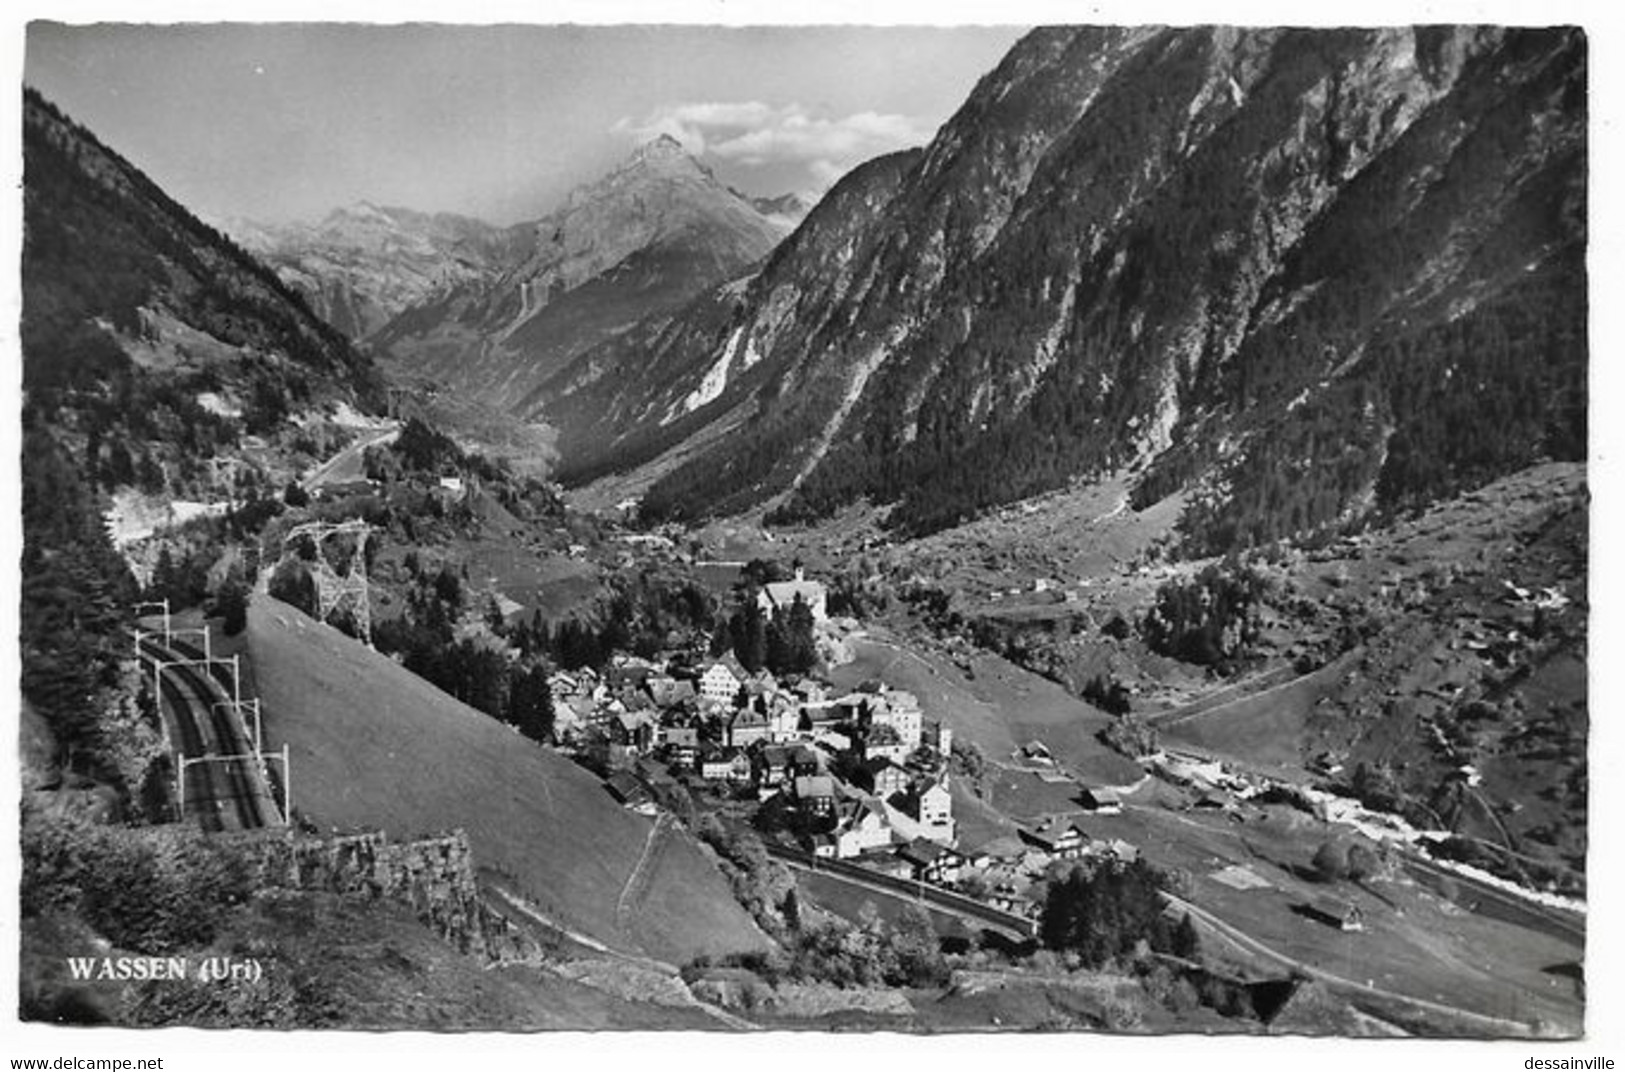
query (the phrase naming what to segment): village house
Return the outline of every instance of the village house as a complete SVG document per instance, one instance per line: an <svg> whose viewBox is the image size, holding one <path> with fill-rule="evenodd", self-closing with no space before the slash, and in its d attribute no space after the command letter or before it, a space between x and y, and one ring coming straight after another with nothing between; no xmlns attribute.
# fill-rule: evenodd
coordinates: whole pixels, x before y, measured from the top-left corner
<svg viewBox="0 0 1625 1072"><path fill-rule="evenodd" d="M824 773L826 764L818 750L803 744L791 746L788 752L791 776L814 775Z"/></svg>
<svg viewBox="0 0 1625 1072"><path fill-rule="evenodd" d="M668 710L680 707L695 700L698 694L693 682L676 678L666 674L653 674L645 681L644 686L652 702L661 709Z"/></svg>
<svg viewBox="0 0 1625 1072"><path fill-rule="evenodd" d="M550 691L556 703L580 694L580 683L576 675L562 670L555 672L548 677L548 683Z"/></svg>
<svg viewBox="0 0 1625 1072"><path fill-rule="evenodd" d="M1021 757L1030 761L1048 764L1053 762L1053 757L1049 749L1041 741L1033 740L1021 747L1020 752Z"/></svg>
<svg viewBox="0 0 1625 1072"><path fill-rule="evenodd" d="M782 745L768 745L754 752L753 761L753 772L756 785L760 788L775 788L785 783L790 774L790 749Z"/></svg>
<svg viewBox="0 0 1625 1072"><path fill-rule="evenodd" d="M861 744L861 758L865 761L884 759L901 764L913 750L904 743L890 725L884 724L871 725Z"/></svg>
<svg viewBox="0 0 1625 1072"><path fill-rule="evenodd" d="M1025 841L1052 859L1073 859L1082 856L1088 837L1074 825L1053 823L1044 826L1022 829L1019 834Z"/></svg>
<svg viewBox="0 0 1625 1072"><path fill-rule="evenodd" d="M779 742L791 741L797 737L800 717L799 709L789 697L781 693L772 698L767 715L770 741Z"/></svg>
<svg viewBox="0 0 1625 1072"><path fill-rule="evenodd" d="M652 802L648 791L630 771L618 771L605 780L605 787L615 799L625 807L634 808Z"/></svg>
<svg viewBox="0 0 1625 1072"><path fill-rule="evenodd" d="M937 883L957 881L964 860L959 854L946 846L930 840L916 839L898 849L896 855L910 864L913 879Z"/></svg>
<svg viewBox="0 0 1625 1072"><path fill-rule="evenodd" d="M908 880L913 878L914 865L886 848L869 851L857 858L855 862L866 869L889 877Z"/></svg>
<svg viewBox="0 0 1625 1072"><path fill-rule="evenodd" d="M697 726L689 725L666 724L660 727L660 741L668 746L694 748L699 746L699 738Z"/></svg>
<svg viewBox="0 0 1625 1072"><path fill-rule="evenodd" d="M955 825L952 816L952 799L945 779L923 787L916 786L886 801L891 810L889 817L899 834L911 840L922 838L944 844L951 844L955 837Z"/></svg>
<svg viewBox="0 0 1625 1072"><path fill-rule="evenodd" d="M837 697L828 701L831 717L836 721L845 722L861 725L867 725L874 700L874 693L860 690Z"/></svg>
<svg viewBox="0 0 1625 1072"><path fill-rule="evenodd" d="M835 803L835 781L830 775L802 775L795 778L792 784L795 798L802 810L813 815L825 816L833 814Z"/></svg>
<svg viewBox="0 0 1625 1072"><path fill-rule="evenodd" d="M776 677L765 668L753 674L748 674L742 681L741 685L747 696L753 699L769 697L780 690Z"/></svg>
<svg viewBox="0 0 1625 1072"><path fill-rule="evenodd" d="M816 704L803 704L797 724L798 733L811 737L822 731L832 731L843 723L844 719L838 704L832 701L827 701Z"/></svg>
<svg viewBox="0 0 1625 1072"><path fill-rule="evenodd" d="M838 822L835 833L835 856L844 859L855 857L867 851L889 845L892 839L892 830L883 809L859 798L843 800L837 808Z"/></svg>
<svg viewBox="0 0 1625 1072"><path fill-rule="evenodd" d="M884 799L906 791L911 783L907 771L888 758L877 757L864 761L858 768L853 779L855 784Z"/></svg>
<svg viewBox="0 0 1625 1072"><path fill-rule="evenodd" d="M1096 788L1084 787L1079 794L1079 802L1087 809L1099 815L1116 815L1121 813L1123 807L1121 798L1116 790L1104 787Z"/></svg>
<svg viewBox="0 0 1625 1072"><path fill-rule="evenodd" d="M706 780L716 782L744 782L750 780L751 766L749 757L739 750L730 748L704 750L700 756L699 772Z"/></svg>
<svg viewBox="0 0 1625 1072"><path fill-rule="evenodd" d="M811 737L812 743L824 749L834 756L850 751L853 747L853 742L850 736L833 730L817 730Z"/></svg>
<svg viewBox="0 0 1625 1072"><path fill-rule="evenodd" d="M624 746L634 754L643 754L652 748L657 727L656 720L649 712L621 711L608 724L610 739L613 744Z"/></svg>
<svg viewBox="0 0 1625 1072"><path fill-rule="evenodd" d="M810 705L820 705L826 702L829 692L822 682L810 677L804 677L790 687L791 692L803 706Z"/></svg>
<svg viewBox="0 0 1625 1072"><path fill-rule="evenodd" d="M1363 915L1358 907L1330 897L1320 897L1302 907L1303 914L1343 931L1363 931Z"/></svg>
<svg viewBox="0 0 1625 1072"><path fill-rule="evenodd" d="M919 747L922 739L922 714L916 697L911 693L903 691L886 691L871 705L870 718L872 724L888 726L895 732L898 740L905 748L905 754L912 752Z"/></svg>
<svg viewBox="0 0 1625 1072"><path fill-rule="evenodd" d="M759 741L767 741L770 736L769 720L752 705L748 705L736 712L728 723L728 743L734 748L745 748Z"/></svg>
<svg viewBox="0 0 1625 1072"><path fill-rule="evenodd" d="M1139 850L1135 845L1119 838L1115 838L1102 841L1090 842L1085 849L1085 855L1101 857L1109 857L1125 863L1133 863L1139 856Z"/></svg>
<svg viewBox="0 0 1625 1072"><path fill-rule="evenodd" d="M703 700L714 704L733 706L746 674L736 660L731 655L715 661L700 676L698 690Z"/></svg>
<svg viewBox="0 0 1625 1072"><path fill-rule="evenodd" d="M838 840L834 835L827 833L817 833L804 836L803 841L806 848L814 857L824 859L835 858L839 855Z"/></svg>
<svg viewBox="0 0 1625 1072"><path fill-rule="evenodd" d="M803 569L797 567L793 580L784 582L771 582L763 587L758 595L758 605L765 612L773 616L788 612L798 597L811 611L815 623L821 623L827 620L827 594L825 586L819 582L806 580Z"/></svg>
<svg viewBox="0 0 1625 1072"><path fill-rule="evenodd" d="M926 723L923 731L923 742L944 757L950 756L952 751L953 731L945 721L938 721Z"/></svg>
<svg viewBox="0 0 1625 1072"><path fill-rule="evenodd" d="M668 725L661 727L659 735L669 761L675 766L688 768L693 767L697 759L699 743L697 727Z"/></svg>

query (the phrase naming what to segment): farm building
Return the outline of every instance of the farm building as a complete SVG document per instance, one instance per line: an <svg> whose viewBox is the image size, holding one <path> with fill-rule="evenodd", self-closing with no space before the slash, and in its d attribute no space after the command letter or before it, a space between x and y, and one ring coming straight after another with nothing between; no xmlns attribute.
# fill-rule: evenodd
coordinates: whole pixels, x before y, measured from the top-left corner
<svg viewBox="0 0 1625 1072"><path fill-rule="evenodd" d="M1358 907L1333 898L1321 897L1303 906L1304 913L1312 918L1343 931L1363 931L1363 914Z"/></svg>

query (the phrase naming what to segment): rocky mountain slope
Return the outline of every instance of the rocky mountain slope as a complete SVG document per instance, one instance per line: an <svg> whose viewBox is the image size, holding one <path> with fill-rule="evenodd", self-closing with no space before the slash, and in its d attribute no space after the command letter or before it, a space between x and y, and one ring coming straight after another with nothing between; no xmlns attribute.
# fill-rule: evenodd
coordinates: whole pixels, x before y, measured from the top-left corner
<svg viewBox="0 0 1625 1072"><path fill-rule="evenodd" d="M353 339L364 340L402 312L456 286L478 280L495 271L518 249L524 234L447 212L431 214L363 202L335 210L318 222L269 225L234 219L221 224L237 241L271 267L327 321Z"/></svg>
<svg viewBox="0 0 1625 1072"><path fill-rule="evenodd" d="M747 199L754 208L765 216L784 227L788 232L801 222L817 203L817 197L799 192L791 192L774 197L751 197Z"/></svg>
<svg viewBox="0 0 1625 1072"><path fill-rule="evenodd" d="M774 247L791 225L784 205L774 205L771 217L726 186L668 136L642 146L609 175L577 189L551 215L506 231L503 261L494 269L460 282L405 310L373 336L394 355L393 368L403 376L427 379L489 406L506 407L527 395L578 353L626 329L645 315L674 310L710 285L739 276Z"/></svg>
<svg viewBox="0 0 1625 1072"><path fill-rule="evenodd" d="M1586 43L1579 31L1479 28L1303 29L1043 28L1020 42L922 153L878 162L843 181L748 285L646 325L582 357L555 399L533 399L539 413L562 426L567 475L577 480L650 462L673 448L643 502L647 516L689 518L770 505L777 520L814 519L858 498L891 505L892 526L924 532L1072 480L1127 469L1139 473L1133 506L1192 491L1182 533L1194 551L1218 550L1321 527L1376 507L1413 506L1547 457L1584 455Z"/></svg>

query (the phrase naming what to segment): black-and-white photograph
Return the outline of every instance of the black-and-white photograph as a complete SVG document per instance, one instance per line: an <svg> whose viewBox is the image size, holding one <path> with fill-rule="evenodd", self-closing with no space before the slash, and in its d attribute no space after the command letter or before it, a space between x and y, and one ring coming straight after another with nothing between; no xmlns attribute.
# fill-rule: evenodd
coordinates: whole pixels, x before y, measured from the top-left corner
<svg viewBox="0 0 1625 1072"><path fill-rule="evenodd" d="M31 21L21 33L19 600L21 784L16 1014L69 1052L86 1026L355 1031L1211 1035L1521 1041L1496 1059L1579 1055L1587 1035L1590 539L1589 26L1035 23L990 10L965 23L747 25L526 23Z"/></svg>

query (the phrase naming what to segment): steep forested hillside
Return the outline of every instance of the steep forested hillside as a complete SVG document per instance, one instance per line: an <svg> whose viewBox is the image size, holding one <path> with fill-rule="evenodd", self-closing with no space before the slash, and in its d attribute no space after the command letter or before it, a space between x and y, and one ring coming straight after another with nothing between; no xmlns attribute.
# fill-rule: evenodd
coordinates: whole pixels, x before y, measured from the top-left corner
<svg viewBox="0 0 1625 1072"><path fill-rule="evenodd" d="M107 493L128 487L180 498L207 480L210 457L235 452L247 434L266 441L288 430L290 414L341 401L365 406L378 387L373 366L266 269L167 197L148 178L31 90L24 95L23 402L24 449L22 646L24 695L51 728L63 760L134 793L156 731L136 719L125 679L132 580L101 519Z"/></svg>
<svg viewBox="0 0 1625 1072"><path fill-rule="evenodd" d="M643 502L647 516L689 518L769 503L778 521L814 519L859 498L893 505L891 524L909 532L942 528L991 506L1111 470L1141 470L1136 506L1185 487L1197 490L1183 527L1192 550L1219 550L1318 527L1373 509L1411 507L1546 457L1580 458L1585 437L1586 45L1579 31L1482 28L1300 30L1049 28L1025 37L898 179L894 193L847 205L838 244L803 239L828 202L784 245L725 319L707 302L653 335L630 334L616 355L584 358L623 371L606 402L602 381L548 405L549 417L578 404L598 419L566 441L567 471L581 478L640 457L626 445L685 416L685 399L704 398L712 419L727 415L738 427L654 484Z"/></svg>

